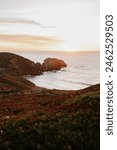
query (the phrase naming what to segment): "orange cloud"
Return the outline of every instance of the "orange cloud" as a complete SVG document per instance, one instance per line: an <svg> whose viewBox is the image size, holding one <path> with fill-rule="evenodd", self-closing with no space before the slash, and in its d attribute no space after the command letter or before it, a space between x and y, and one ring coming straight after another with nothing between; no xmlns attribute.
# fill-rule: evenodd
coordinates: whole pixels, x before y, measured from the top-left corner
<svg viewBox="0 0 117 150"><path fill-rule="evenodd" d="M51 37L37 36L21 35L0 35L0 50L48 50L48 49L50 50L53 46L59 42L60 42L60 41L56 39Z"/></svg>

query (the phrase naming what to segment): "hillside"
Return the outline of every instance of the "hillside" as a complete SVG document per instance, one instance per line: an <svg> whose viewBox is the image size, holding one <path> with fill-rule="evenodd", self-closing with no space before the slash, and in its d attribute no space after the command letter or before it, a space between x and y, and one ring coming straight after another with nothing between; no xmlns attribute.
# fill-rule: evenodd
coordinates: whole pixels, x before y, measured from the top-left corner
<svg viewBox="0 0 117 150"><path fill-rule="evenodd" d="M33 83L27 80L23 77L19 77L13 76L6 74L2 75L0 75L0 94L5 94L13 92L13 93L24 90L31 90L37 88Z"/></svg>
<svg viewBox="0 0 117 150"><path fill-rule="evenodd" d="M82 90L76 91L68 91L48 90L44 89L39 91L40 90L29 92L31 91L25 91L21 93L14 93L4 94L0 95L0 147L2 150L7 149L15 150L15 149L19 150L23 149L25 150L29 149L40 150L89 150L93 149L94 150L99 150L100 128L99 130L100 124L100 106L99 85L96 85Z"/></svg>
<svg viewBox="0 0 117 150"><path fill-rule="evenodd" d="M6 73L12 75L21 76L30 74L31 75L39 75L41 72L39 66L39 62L37 66L33 61L30 60L15 54L11 53L4 52L0 52L0 73Z"/></svg>
<svg viewBox="0 0 117 150"><path fill-rule="evenodd" d="M45 89L40 87L36 87L34 84L27 80L23 76L25 75L43 73L39 70L40 65L39 63L35 64L35 63L29 60L14 54L8 53L0 53L0 150L99 150L100 144L100 85L95 85L81 90L75 91L53 90ZM48 60L50 61L49 68L56 69L52 62L57 62L56 67L60 69L64 62L60 63L62 60L56 60L52 58ZM48 61L47 63L46 63L48 68Z"/></svg>

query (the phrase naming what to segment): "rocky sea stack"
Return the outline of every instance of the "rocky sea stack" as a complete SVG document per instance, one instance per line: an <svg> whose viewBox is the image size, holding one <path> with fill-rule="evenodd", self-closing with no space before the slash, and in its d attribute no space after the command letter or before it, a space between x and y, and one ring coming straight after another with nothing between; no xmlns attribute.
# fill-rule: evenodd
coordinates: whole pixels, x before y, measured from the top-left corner
<svg viewBox="0 0 117 150"><path fill-rule="evenodd" d="M48 58L46 59L45 59L42 65L42 70L44 71L48 71L59 70L63 67L66 67L67 65L64 61L59 59L53 58Z"/></svg>

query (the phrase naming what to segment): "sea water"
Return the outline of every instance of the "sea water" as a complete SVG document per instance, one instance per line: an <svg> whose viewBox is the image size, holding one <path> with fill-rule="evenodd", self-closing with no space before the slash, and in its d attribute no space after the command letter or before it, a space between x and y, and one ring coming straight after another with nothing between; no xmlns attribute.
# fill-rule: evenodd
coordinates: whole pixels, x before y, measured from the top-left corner
<svg viewBox="0 0 117 150"><path fill-rule="evenodd" d="M42 75L36 76L27 76L27 79L34 83L34 84L38 86L47 88L52 89L74 90L78 90L92 85L97 84L100 82L100 65L99 52L52 52L41 51L37 52L15 52L15 53L20 55L33 61L43 63L44 59L48 58L48 57L61 59L64 60L67 65L67 67L61 69L61 70L54 72L56 71L51 71L43 73Z"/></svg>

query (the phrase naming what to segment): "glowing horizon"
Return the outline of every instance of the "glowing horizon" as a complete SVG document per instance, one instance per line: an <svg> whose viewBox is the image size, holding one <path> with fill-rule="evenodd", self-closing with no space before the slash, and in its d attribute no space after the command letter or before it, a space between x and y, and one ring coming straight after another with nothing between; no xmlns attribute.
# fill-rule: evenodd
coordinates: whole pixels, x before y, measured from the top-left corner
<svg viewBox="0 0 117 150"><path fill-rule="evenodd" d="M92 1L94 0L85 0L81 1L73 0L74 1L68 0L69 1L63 0L58 1L56 0L49 0L49 2L45 0L42 2L39 0L34 1L30 0L29 4L25 1L21 0L18 6L18 1L11 0L9 4L8 0L5 5L6 0L1 2L0 11L0 51L10 50L8 51L17 50L35 50L40 51L38 50L64 51L78 51L99 50L99 0ZM14 4L13 6L10 4Z"/></svg>

